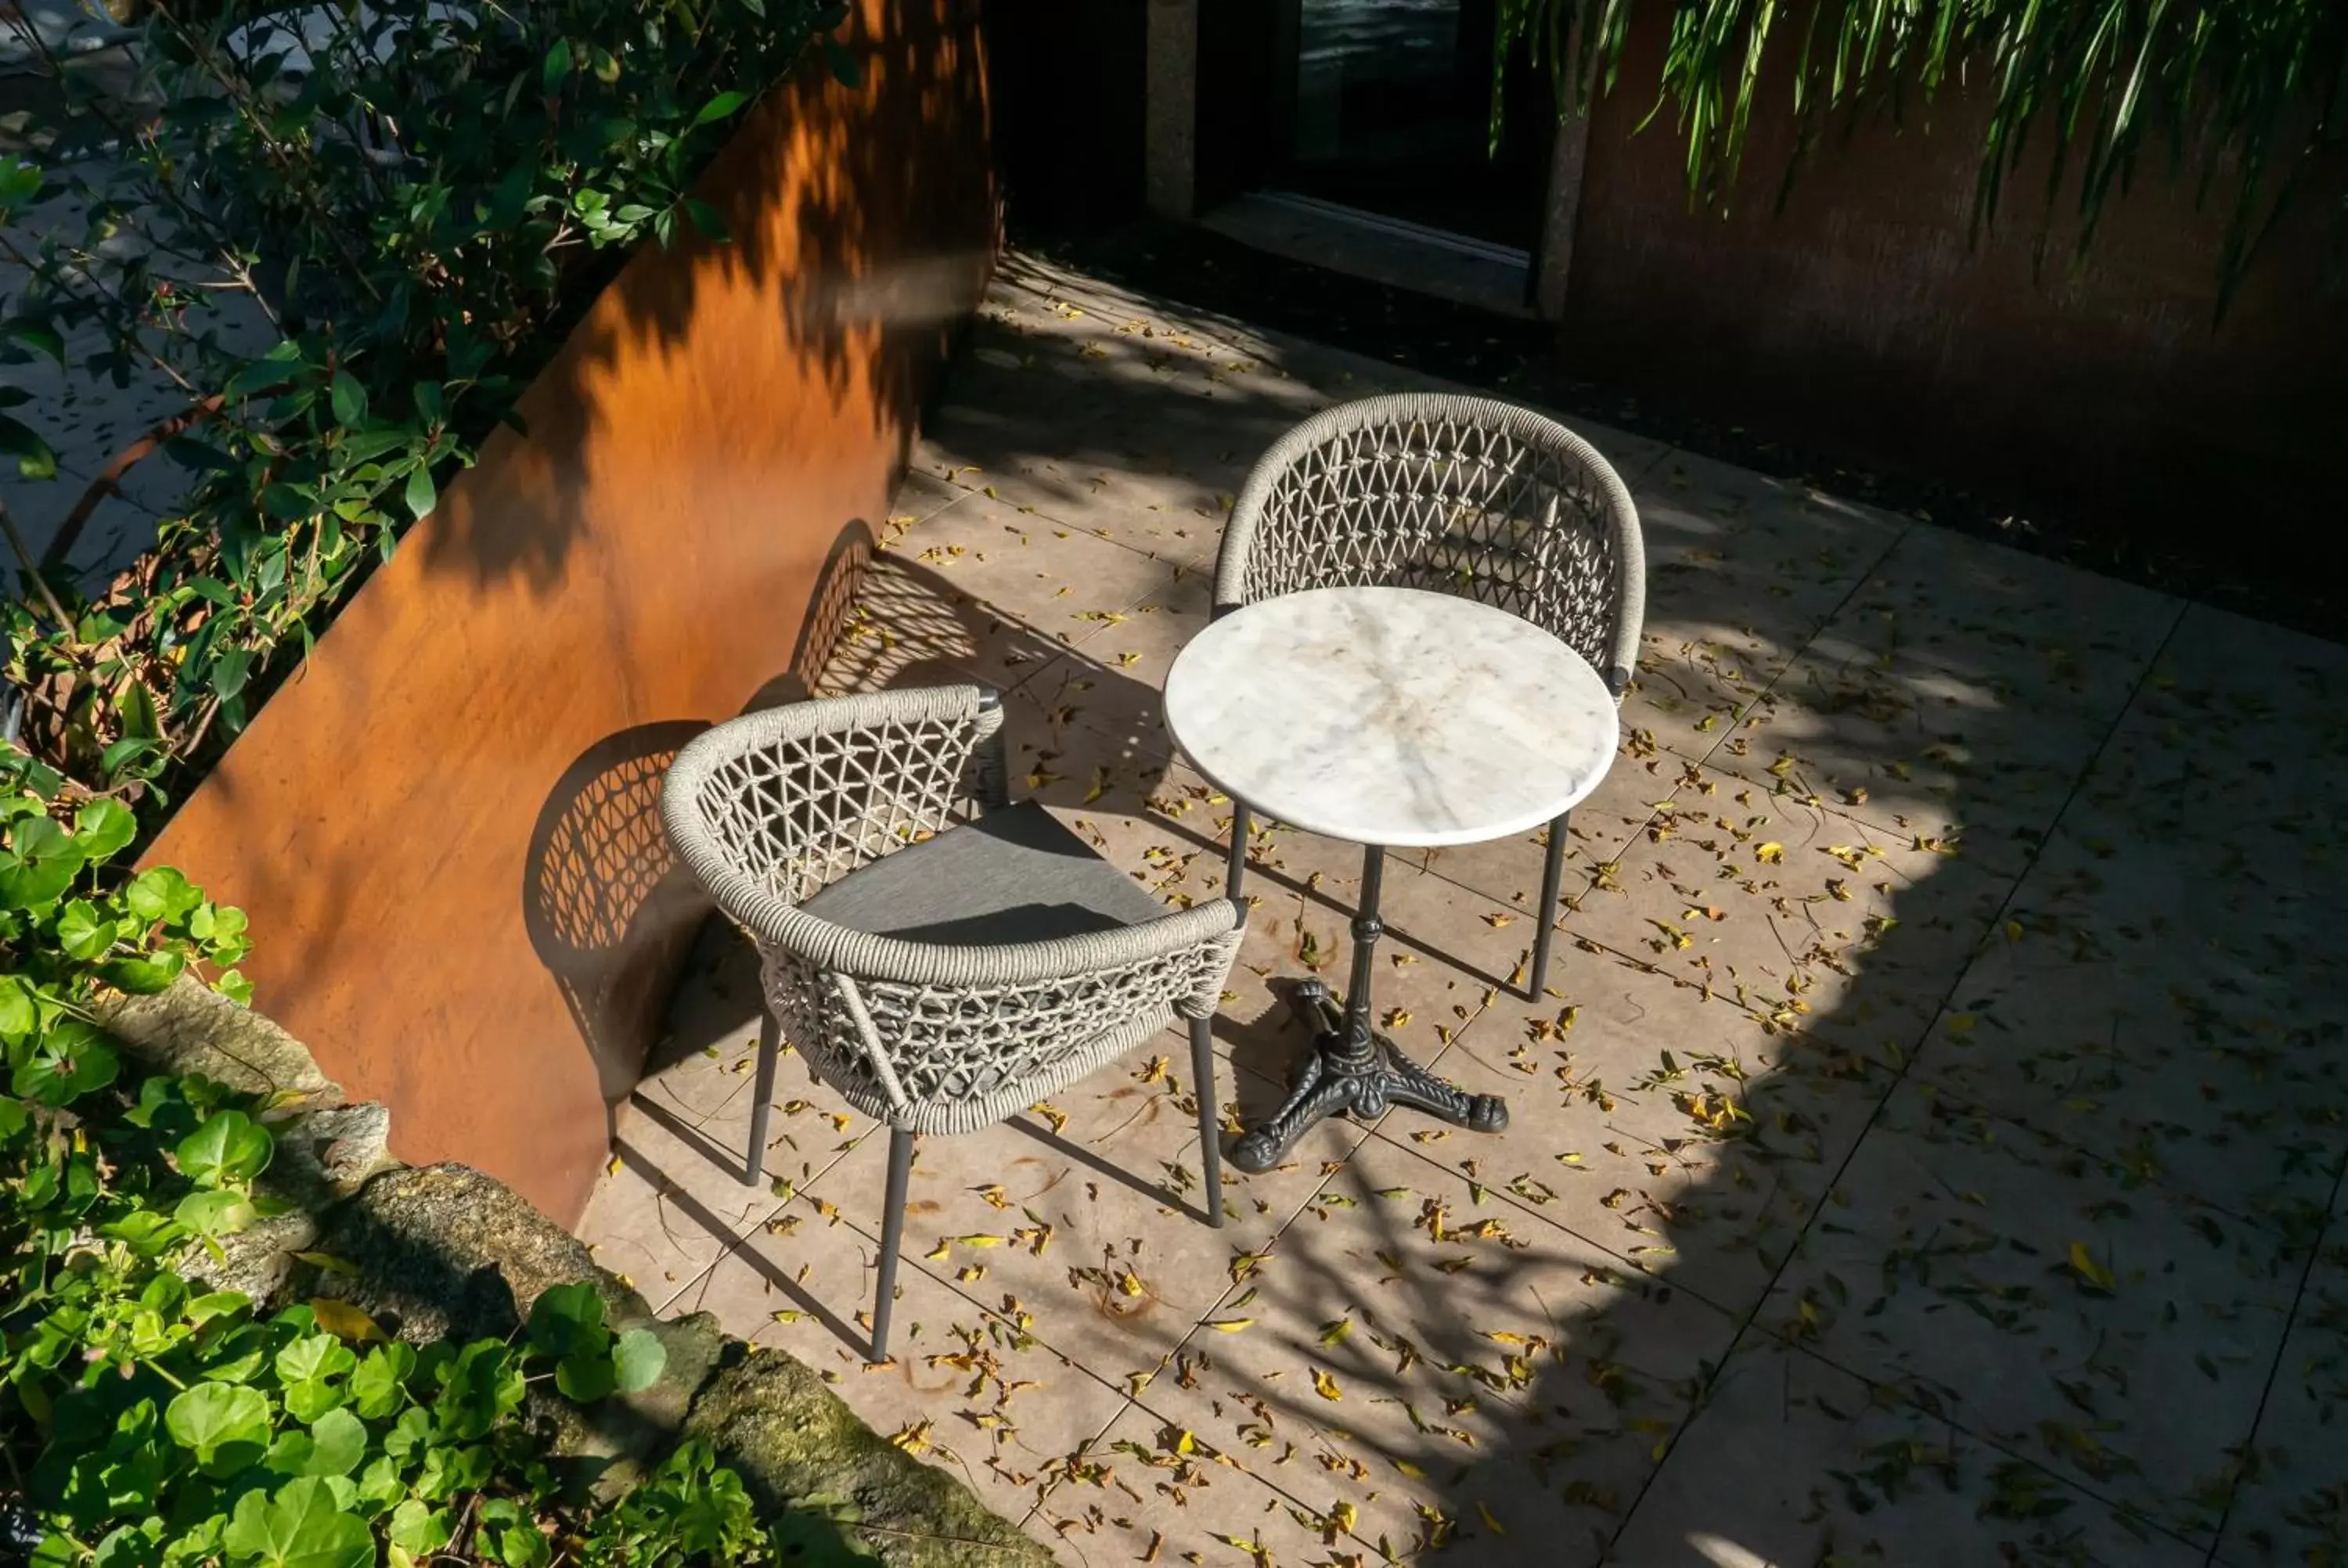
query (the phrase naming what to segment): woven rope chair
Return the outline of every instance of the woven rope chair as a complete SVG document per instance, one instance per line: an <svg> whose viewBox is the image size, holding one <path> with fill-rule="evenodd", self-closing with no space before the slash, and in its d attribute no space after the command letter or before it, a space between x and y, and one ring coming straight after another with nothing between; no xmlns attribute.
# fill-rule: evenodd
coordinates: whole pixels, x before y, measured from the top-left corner
<svg viewBox="0 0 2348 1568"><path fill-rule="evenodd" d="M1210 1023L1244 931L1245 907L1223 898L1171 912L1035 806L1008 804L1000 708L992 692L969 685L822 699L761 712L708 730L679 753L662 794L662 815L678 854L720 906L757 940L766 1002L746 1183L760 1179L780 1040L788 1037L816 1075L891 1132L872 1358L884 1361L915 1135L974 1132L1053 1094L1182 1018L1189 1020L1209 1221L1223 1223ZM984 940L990 934L1041 930L1039 940Z"/></svg>
<svg viewBox="0 0 2348 1568"><path fill-rule="evenodd" d="M1216 615L1277 595L1333 586L1397 586L1453 592L1506 610L1550 630L1604 676L1619 704L1635 666L1644 601L1644 556L1635 507L1625 484L1594 447L1553 419L1493 400L1440 394L1379 396L1330 407L1294 427L1258 461L1238 499L1220 548L1214 597ZM1543 992L1569 822L1563 815L1551 823L1529 995ZM1250 823L1246 806L1235 803L1226 894L1240 896Z"/></svg>

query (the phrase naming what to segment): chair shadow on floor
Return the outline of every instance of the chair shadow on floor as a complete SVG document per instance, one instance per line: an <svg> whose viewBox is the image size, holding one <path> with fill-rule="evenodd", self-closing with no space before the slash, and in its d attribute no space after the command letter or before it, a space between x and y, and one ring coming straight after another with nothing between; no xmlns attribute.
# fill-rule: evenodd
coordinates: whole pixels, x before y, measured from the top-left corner
<svg viewBox="0 0 2348 1568"><path fill-rule="evenodd" d="M595 1071L608 1113L636 1082L682 958L709 905L670 846L657 815L661 781L678 751L706 726L686 720L633 726L601 741L572 763L550 794L533 828L522 891L525 925L536 955L555 981Z"/></svg>
<svg viewBox="0 0 2348 1568"><path fill-rule="evenodd" d="M1096 713L1129 714L1155 709L1157 689L991 610L917 561L875 549L870 531L853 523L843 529L811 597L790 669L761 686L745 711L814 697L972 680L974 663L1008 664L1035 682L1039 700L1010 704L1014 786L1027 762L1090 748L1115 757L1143 802L1157 802L1165 759L1057 715L1045 692L1088 682L1086 702ZM712 915L671 969L664 1013L653 1023L641 1075L647 1079L721 1044L746 1049L764 1011L755 949L729 919ZM1224 1014L1215 1027L1238 1068L1225 1084L1244 1122L1276 1111L1311 1040L1282 999L1252 1018ZM1024 1139L1196 1223L1206 1219L1200 1193L1153 1173L1138 1173L1024 1112L974 1136ZM671 1171L622 1132L613 1143L619 1160L664 1194L676 1222L731 1245L740 1226L690 1193L692 1172ZM709 1168L738 1179L747 1163L738 1139L701 1126L664 1096L636 1090L633 1107ZM1250 893L1303 899L1343 917L1353 913L1345 893L1257 858L1250 865ZM1224 853L1211 825L1143 804L1148 827L1217 862ZM772 1286L851 1348L863 1348L861 1329L762 1263ZM1427 957L1488 984L1501 983L1447 952L1415 942ZM726 1119L726 1134L746 1131L738 1115ZM756 1248L736 1248L736 1255L755 1260Z"/></svg>
<svg viewBox="0 0 2348 1568"><path fill-rule="evenodd" d="M571 994L586 999L573 1014L599 1062L614 1061L623 1099L714 1167L737 1178L747 1168L747 1149L724 1145L639 1084L726 1040L747 1045L764 1012L754 946L730 920L701 902L679 948L629 964L630 925L646 874L571 847L575 834L548 834L549 856L533 857L533 886L565 889L564 898L537 897L532 932L546 931L540 956ZM1121 712L1154 702L1155 691L988 608L920 563L878 549L869 528L856 520L842 528L811 593L789 668L757 687L745 713L798 701L887 689L971 682L1015 686L1051 665L1092 683L1094 701ZM696 725L661 753L615 741L590 756L608 764L602 773L583 764L568 794L581 799L622 794L631 810L606 813L600 830L615 842L637 843L648 833L666 854L658 817L658 775ZM1107 1160L1023 1113L1000 1125L1130 1189L1204 1221L1198 1194L1179 1193ZM614 1129L615 1155L667 1195L684 1221L730 1243L736 1229ZM1090 735L1071 743L1065 723L1033 702L1012 704L1010 722L1015 775L1032 756L1051 757L1070 744L1117 746ZM615 968L659 981L651 1016L629 1012L622 1022L639 1030L640 1052L631 1062L594 998L616 989ZM863 1344L861 1332L787 1280L773 1282L850 1345ZM1134 782L1145 795L1158 785L1163 768L1135 748L1122 748L1138 767ZM556 909L588 904L612 907L596 922L556 918ZM989 661L1014 671L1014 680L984 681L972 667ZM621 793L607 765L613 756L632 789ZM581 813L550 811L566 824Z"/></svg>
<svg viewBox="0 0 2348 1568"><path fill-rule="evenodd" d="M559 987L609 1108L617 1106L641 1080L673 1063L698 1043L680 1044L663 1020L711 904L673 854L658 812L662 783L678 751L708 725L700 719L676 718L637 725L604 737L575 758L542 803L530 840L520 895L534 953ZM983 639L1001 635L999 621L922 569L879 553L869 524L854 518L840 528L801 613L794 654L785 671L759 683L739 711L747 713L819 695L962 680ZM756 1017L755 987L732 1019L705 1020L719 1030ZM1036 640L1035 668L1058 651Z"/></svg>
<svg viewBox="0 0 2348 1568"><path fill-rule="evenodd" d="M664 1194L663 1200L698 1230L730 1244L736 1228L705 1204L623 1133L614 1140L614 1158ZM736 1254L761 1273L770 1289L787 1296L798 1310L819 1322L844 1344L860 1347L867 1341L863 1331L828 1306L791 1275L772 1263L757 1248L744 1247ZM685 1147L731 1173L742 1169L742 1152L725 1150L672 1110L648 1096L637 1095L633 1102L637 1113L654 1123Z"/></svg>

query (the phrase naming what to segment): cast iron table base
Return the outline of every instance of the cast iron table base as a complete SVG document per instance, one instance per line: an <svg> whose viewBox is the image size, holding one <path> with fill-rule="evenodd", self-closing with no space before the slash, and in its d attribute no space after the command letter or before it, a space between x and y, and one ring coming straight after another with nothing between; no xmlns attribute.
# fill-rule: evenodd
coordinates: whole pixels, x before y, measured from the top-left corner
<svg viewBox="0 0 2348 1568"><path fill-rule="evenodd" d="M1367 1122L1395 1105L1414 1107L1475 1132L1498 1132L1509 1124L1506 1102L1496 1095L1467 1093L1410 1059L1371 1027L1373 953L1383 928L1378 914L1384 851L1375 845L1365 850L1361 906L1352 927L1355 943L1347 1004L1341 1011L1326 986L1315 979L1298 985L1290 1002L1298 1020L1317 1031L1313 1048L1297 1071L1289 1099L1273 1115L1247 1130L1232 1148L1231 1163L1242 1172L1262 1173L1277 1165L1303 1135L1327 1117L1343 1112ZM1235 823L1234 832L1243 847L1244 827Z"/></svg>

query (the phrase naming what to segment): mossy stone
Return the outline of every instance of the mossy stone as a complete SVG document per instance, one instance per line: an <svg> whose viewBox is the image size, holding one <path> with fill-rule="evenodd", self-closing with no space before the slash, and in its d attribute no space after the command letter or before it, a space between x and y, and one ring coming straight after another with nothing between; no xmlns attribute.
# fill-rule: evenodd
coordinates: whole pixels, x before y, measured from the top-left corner
<svg viewBox="0 0 2348 1568"><path fill-rule="evenodd" d="M807 1366L780 1352L746 1353L711 1379L694 1409L685 1435L710 1442L720 1462L733 1467L769 1515L802 1503L810 1532L857 1539L889 1568L1049 1568L1054 1561L1045 1548L993 1512L961 1481L913 1458L873 1431ZM820 1517L827 1510L844 1522L828 1526ZM820 1547L808 1555L822 1561Z"/></svg>

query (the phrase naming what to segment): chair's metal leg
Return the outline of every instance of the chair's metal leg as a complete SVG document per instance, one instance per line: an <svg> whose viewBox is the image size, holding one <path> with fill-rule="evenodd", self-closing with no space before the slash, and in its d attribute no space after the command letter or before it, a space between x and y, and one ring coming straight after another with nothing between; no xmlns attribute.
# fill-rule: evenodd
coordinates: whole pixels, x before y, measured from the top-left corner
<svg viewBox="0 0 2348 1568"><path fill-rule="evenodd" d="M745 1185L756 1185L761 1179L780 1042L779 1024L770 1011L762 1021L750 1133L743 1181Z"/></svg>
<svg viewBox="0 0 2348 1568"><path fill-rule="evenodd" d="M911 1165L916 1135L909 1130L891 1128L877 1296L873 1313L871 1359L875 1364L889 1360L888 1341L893 1306L894 1286L901 1244Z"/></svg>
<svg viewBox="0 0 2348 1568"><path fill-rule="evenodd" d="M1235 900L1242 898L1251 815L1245 804L1234 799L1231 831L1231 838L1227 858L1225 896Z"/></svg>
<svg viewBox="0 0 2348 1568"><path fill-rule="evenodd" d="M1210 1225L1220 1229L1224 1222L1221 1186L1221 1162L1210 1017L1190 1020L1194 1091L1197 1096L1205 1202Z"/></svg>
<svg viewBox="0 0 2348 1568"><path fill-rule="evenodd" d="M1537 1003L1543 996L1561 888L1562 866L1570 815L1564 813L1551 822L1548 831L1548 845L1540 907L1540 918L1531 961L1527 996Z"/></svg>

